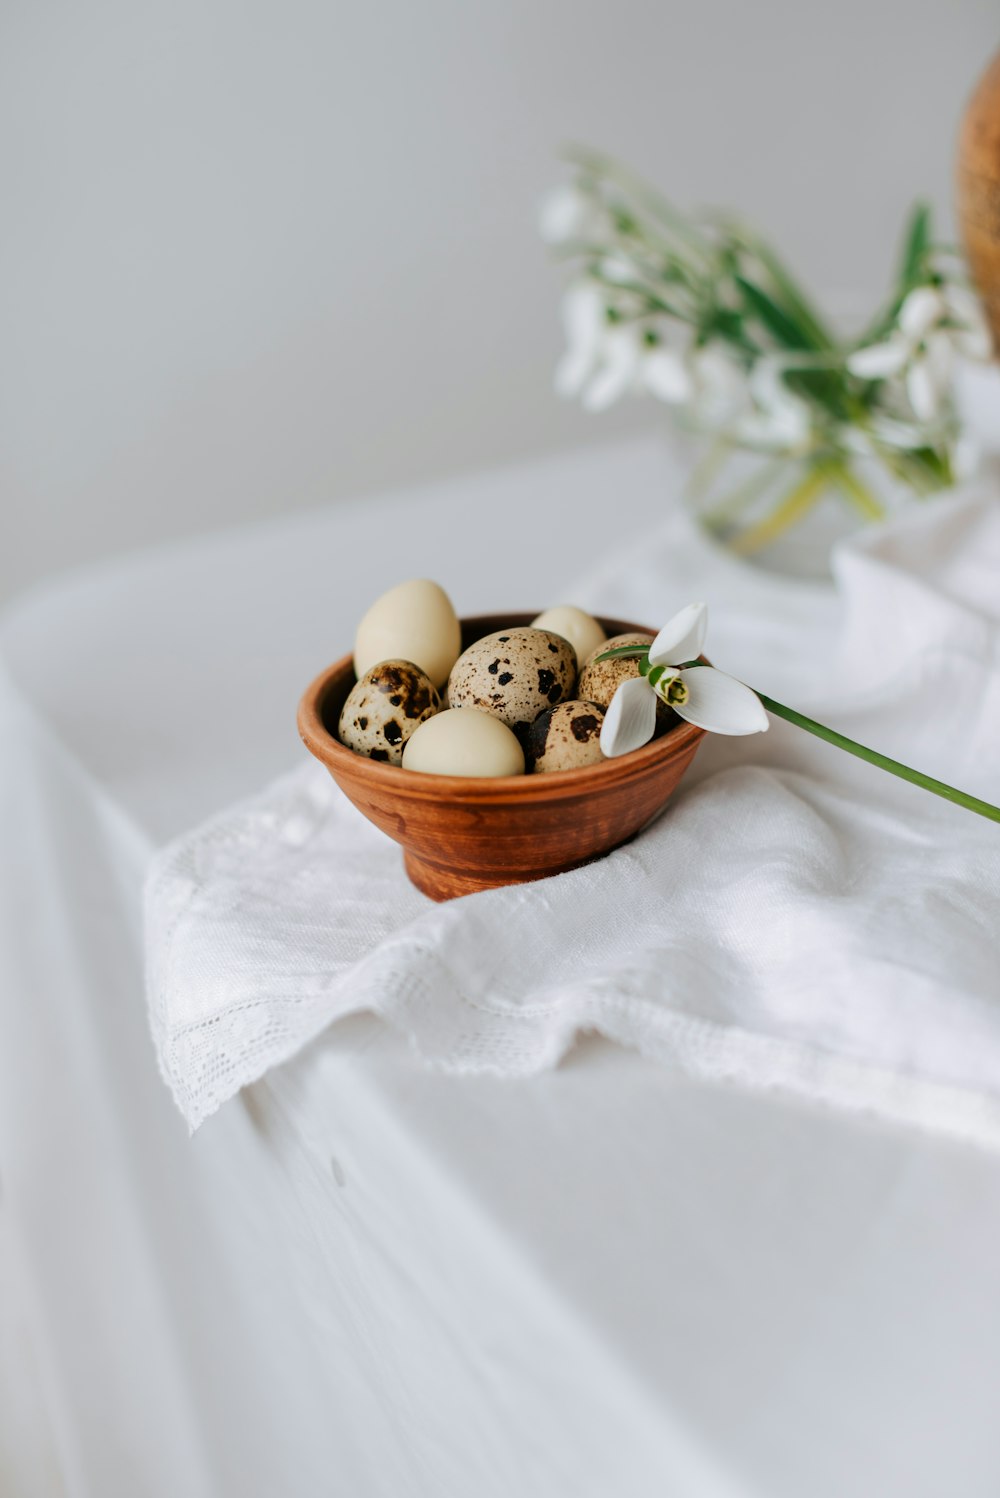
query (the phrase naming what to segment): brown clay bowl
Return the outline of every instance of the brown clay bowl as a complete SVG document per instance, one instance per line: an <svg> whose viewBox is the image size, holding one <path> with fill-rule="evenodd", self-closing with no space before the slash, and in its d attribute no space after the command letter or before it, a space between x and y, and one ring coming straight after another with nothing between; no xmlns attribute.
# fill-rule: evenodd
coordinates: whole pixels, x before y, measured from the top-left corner
<svg viewBox="0 0 1000 1498"><path fill-rule="evenodd" d="M586 768L534 775L484 778L443 776L414 772L359 756L337 741L336 730L343 704L356 679L349 654L318 675L302 697L298 713L298 729L307 748L328 770L342 791L367 818L403 846L405 868L413 884L438 902L492 887L541 879L597 859L635 836L663 809L695 754L704 731L682 721L636 752ZM481 637L509 626L529 625L537 613L476 616L462 621L463 649ZM609 636L646 629L633 623L601 618Z"/></svg>

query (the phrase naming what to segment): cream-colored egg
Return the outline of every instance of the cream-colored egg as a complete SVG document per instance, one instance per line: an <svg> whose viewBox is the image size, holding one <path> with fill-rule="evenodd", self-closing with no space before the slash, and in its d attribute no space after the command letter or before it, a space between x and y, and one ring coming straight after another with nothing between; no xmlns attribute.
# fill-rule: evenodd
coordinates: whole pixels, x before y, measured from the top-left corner
<svg viewBox="0 0 1000 1498"><path fill-rule="evenodd" d="M559 634L573 645L577 657L578 669L587 659L607 638L606 633L597 620L583 610L571 605L561 605L546 610L533 620L531 627L543 629Z"/></svg>
<svg viewBox="0 0 1000 1498"><path fill-rule="evenodd" d="M355 637L354 666L359 680L374 665L384 660L401 659L415 663L439 690L445 685L450 671L461 652L461 628L450 600L440 585L425 579L416 579L399 584L378 598L361 620Z"/></svg>
<svg viewBox="0 0 1000 1498"><path fill-rule="evenodd" d="M405 745L402 763L405 770L434 774L473 777L521 775L525 769L524 754L514 733L496 717L472 708L450 708L419 724Z"/></svg>

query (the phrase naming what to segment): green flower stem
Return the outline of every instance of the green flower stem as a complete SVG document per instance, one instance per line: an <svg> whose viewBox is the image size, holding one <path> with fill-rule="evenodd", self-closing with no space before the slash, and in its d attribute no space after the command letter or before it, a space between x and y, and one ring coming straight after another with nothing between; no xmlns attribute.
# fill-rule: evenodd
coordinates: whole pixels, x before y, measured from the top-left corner
<svg viewBox="0 0 1000 1498"><path fill-rule="evenodd" d="M831 477L863 517L870 521L879 521L885 518L885 509L858 476L849 462L833 465L830 471Z"/></svg>
<svg viewBox="0 0 1000 1498"><path fill-rule="evenodd" d="M811 467L805 476L766 518L742 533L731 545L731 549L738 555L750 554L771 543L802 518L819 500L829 480L828 470L826 464L818 464Z"/></svg>
<svg viewBox="0 0 1000 1498"><path fill-rule="evenodd" d="M1000 808L927 775L902 764L839 733L774 700L762 693L755 693L768 711L825 741L885 771L991 820L1000 822Z"/></svg>
<svg viewBox="0 0 1000 1498"><path fill-rule="evenodd" d="M779 478L788 465L788 458L782 454L769 461L762 463L759 469L738 485L713 507L702 511L700 517L704 525L720 539L725 539L725 534L742 512L769 489L774 481ZM693 494L694 503L698 502L698 494ZM732 453L733 449L730 443L727 452Z"/></svg>

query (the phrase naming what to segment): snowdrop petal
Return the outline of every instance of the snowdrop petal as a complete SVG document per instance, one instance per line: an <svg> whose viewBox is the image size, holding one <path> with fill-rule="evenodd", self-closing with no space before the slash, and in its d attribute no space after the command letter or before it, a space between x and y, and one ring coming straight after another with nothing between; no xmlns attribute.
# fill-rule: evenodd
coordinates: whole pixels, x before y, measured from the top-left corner
<svg viewBox="0 0 1000 1498"><path fill-rule="evenodd" d="M967 358L978 361L989 361L993 356L994 351L992 334L979 299L966 287L952 285L946 288L945 295L949 317L960 326L950 333L956 350Z"/></svg>
<svg viewBox="0 0 1000 1498"><path fill-rule="evenodd" d="M679 716L701 728L724 735L744 735L768 730L769 722L765 709L756 694L742 682L712 667L700 666L682 670L680 680L688 691L688 701L682 705L672 704Z"/></svg>
<svg viewBox="0 0 1000 1498"><path fill-rule="evenodd" d="M598 288L591 282L580 282L567 290L562 302L562 315L568 348L557 368L555 384L558 393L566 397L578 395L596 367L606 335L607 324L604 298Z"/></svg>
<svg viewBox="0 0 1000 1498"><path fill-rule="evenodd" d="M679 665L687 661L694 660L700 656L707 631L708 617L707 604L696 603L687 606L678 612L658 633L649 649L649 661L651 665Z"/></svg>
<svg viewBox="0 0 1000 1498"><path fill-rule="evenodd" d="M692 393L692 383L683 360L671 350L660 347L653 349L642 361L641 379L644 389L668 404L680 404L689 399Z"/></svg>
<svg viewBox="0 0 1000 1498"><path fill-rule="evenodd" d="M881 379L897 375L910 359L911 351L905 340L897 338L857 350L848 357L846 364L849 371L857 377L863 379Z"/></svg>
<svg viewBox="0 0 1000 1498"><path fill-rule="evenodd" d="M871 427L872 436L885 445L904 450L919 448L926 440L926 435L918 426L898 421L887 417L877 416L872 418Z"/></svg>
<svg viewBox="0 0 1000 1498"><path fill-rule="evenodd" d="M898 324L905 337L913 342L919 341L946 315L947 309L944 299L938 290L929 286L922 286L909 293L903 302L898 315Z"/></svg>
<svg viewBox="0 0 1000 1498"><path fill-rule="evenodd" d="M792 398L785 384L780 363L775 358L764 357L757 360L751 370L748 383L751 394L756 404L766 410L782 406Z"/></svg>
<svg viewBox="0 0 1000 1498"><path fill-rule="evenodd" d="M907 394L914 413L920 421L929 422L937 415L940 403L940 391L929 361L925 359L917 359L911 366L906 378Z"/></svg>
<svg viewBox="0 0 1000 1498"><path fill-rule="evenodd" d="M539 215L539 231L545 243L560 244L585 237L595 218L595 206L592 198L573 185L565 185L555 189L546 196L542 203Z"/></svg>
<svg viewBox="0 0 1000 1498"><path fill-rule="evenodd" d="M741 418L733 428L734 433L745 445L779 451L786 451L803 445L809 437L810 426L807 409L797 412L790 409L786 411L757 412Z"/></svg>
<svg viewBox="0 0 1000 1498"><path fill-rule="evenodd" d="M593 372L595 360L588 351L581 350L567 352L560 360L555 371L555 387L557 394L564 398L571 399L578 396Z"/></svg>
<svg viewBox="0 0 1000 1498"><path fill-rule="evenodd" d="M606 713L599 740L602 753L608 758L618 757L641 747L651 739L655 730L657 701L655 694L644 677L628 679L617 688Z"/></svg>
<svg viewBox="0 0 1000 1498"><path fill-rule="evenodd" d="M638 337L634 327L611 327L605 337L603 353L605 360L582 395L583 405L588 411L597 412L607 408L632 388L636 380L640 356Z"/></svg>
<svg viewBox="0 0 1000 1498"><path fill-rule="evenodd" d="M580 281L568 288L562 300L561 313L567 342L570 348L595 346L600 343L607 325L605 299L599 288L591 281Z"/></svg>
<svg viewBox="0 0 1000 1498"><path fill-rule="evenodd" d="M956 442L952 451L951 460L952 471L956 482L966 481L974 476L978 467L980 459L980 445L972 438L964 434Z"/></svg>
<svg viewBox="0 0 1000 1498"><path fill-rule="evenodd" d="M956 351L964 357L975 362L989 362L994 356L994 348L992 335L987 323L983 320L974 326L967 326L952 332L951 337Z"/></svg>
<svg viewBox="0 0 1000 1498"><path fill-rule="evenodd" d="M638 281L642 278L636 267L623 254L613 253L603 258L600 263L600 270L605 279L618 284L626 284Z"/></svg>
<svg viewBox="0 0 1000 1498"><path fill-rule="evenodd" d="M690 356L689 365L695 388L696 400L696 414L699 420L709 425L724 425L746 404L747 392L745 376L732 359L713 343L697 350Z"/></svg>
<svg viewBox="0 0 1000 1498"><path fill-rule="evenodd" d="M932 380L939 395L943 395L947 389L950 382L954 364L954 348L951 334L943 331L929 335L925 342L923 356L927 363Z"/></svg>

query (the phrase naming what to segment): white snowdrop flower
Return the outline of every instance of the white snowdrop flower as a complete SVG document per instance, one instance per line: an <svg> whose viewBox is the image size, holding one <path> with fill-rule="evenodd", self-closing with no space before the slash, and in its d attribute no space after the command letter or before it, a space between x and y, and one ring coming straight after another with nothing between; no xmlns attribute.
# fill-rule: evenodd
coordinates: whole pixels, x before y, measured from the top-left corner
<svg viewBox="0 0 1000 1498"><path fill-rule="evenodd" d="M640 280L641 275L636 266L623 254L616 252L603 257L600 263L600 271L605 279L616 284L631 284Z"/></svg>
<svg viewBox="0 0 1000 1498"><path fill-rule="evenodd" d="M895 331L882 342L855 351L847 359L847 369L859 379L878 380L904 375L906 393L916 418L927 423L938 415L951 383L956 352L973 359L988 359L993 351L990 333L978 302L964 287L921 286L908 293L900 308Z"/></svg>
<svg viewBox="0 0 1000 1498"><path fill-rule="evenodd" d="M992 334L979 300L967 287L950 285L945 288L944 294L949 320L958 325L951 332L952 340L958 353L967 358L979 362L987 362L993 357L994 351Z"/></svg>
<svg viewBox="0 0 1000 1498"><path fill-rule="evenodd" d="M556 392L567 399L578 396L598 365L608 328L605 298L597 286L592 281L581 281L569 287L563 298L561 309L567 344L566 351L557 367L555 380Z"/></svg>
<svg viewBox="0 0 1000 1498"><path fill-rule="evenodd" d="M788 389L784 379L780 362L772 357L757 360L751 371L748 384L756 409L739 420L735 429L741 440L751 445L782 451L797 449L807 444L811 435L812 423L809 405Z"/></svg>
<svg viewBox="0 0 1000 1498"><path fill-rule="evenodd" d="M859 349L847 357L846 366L851 373L861 379L874 380L889 378L901 373L912 356L913 351L910 341L896 333L884 342Z"/></svg>
<svg viewBox="0 0 1000 1498"><path fill-rule="evenodd" d="M966 434L957 439L951 452L951 469L957 483L972 478L978 469L981 455L980 447L976 440Z"/></svg>
<svg viewBox="0 0 1000 1498"><path fill-rule="evenodd" d="M907 295L900 308L897 321L902 335L913 345L918 344L932 328L936 327L947 313L947 306L941 293L935 286L920 286Z"/></svg>
<svg viewBox="0 0 1000 1498"><path fill-rule="evenodd" d="M598 232L603 225L604 215L596 199L575 184L564 184L548 193L542 203L539 215L539 229L542 239L547 243L555 245L584 240Z"/></svg>
<svg viewBox="0 0 1000 1498"><path fill-rule="evenodd" d="M650 347L642 359L639 379L642 389L668 404L682 404L691 398L694 388L692 379L684 359L672 349L658 344Z"/></svg>
<svg viewBox="0 0 1000 1498"><path fill-rule="evenodd" d="M609 324L604 337L599 367L583 391L582 400L585 409L595 413L606 409L636 386L642 354L641 336L634 324Z"/></svg>
<svg viewBox="0 0 1000 1498"><path fill-rule="evenodd" d="M608 759L629 753L647 743L654 735L658 699L668 703L680 717L708 731L729 735L744 735L768 730L769 723L763 704L751 688L713 667L696 664L701 654L707 630L707 606L700 602L683 608L662 628L648 650L646 674L625 681L618 687L606 713L600 736L600 748Z"/></svg>
<svg viewBox="0 0 1000 1498"><path fill-rule="evenodd" d="M726 426L747 404L747 384L745 375L738 365L714 343L693 350L688 356L687 365L693 388L692 415L702 425L712 428Z"/></svg>
<svg viewBox="0 0 1000 1498"><path fill-rule="evenodd" d="M908 398L918 420L928 422L936 417L950 386L954 362L954 347L950 336L945 332L934 332L924 337L919 347L914 353L906 373L906 386Z"/></svg>
<svg viewBox="0 0 1000 1498"><path fill-rule="evenodd" d="M876 413L871 420L870 430L872 437L885 446L893 447L903 451L918 448L926 442L926 433L915 425Z"/></svg>

